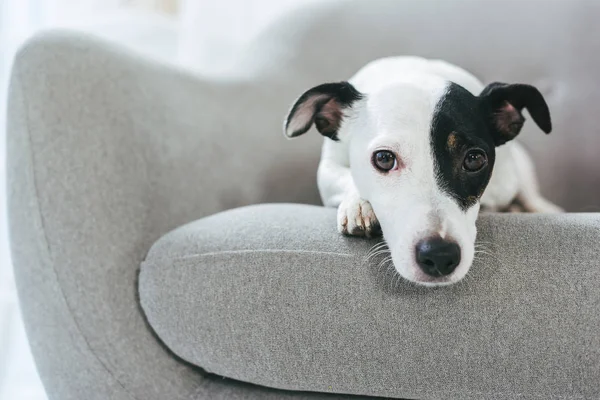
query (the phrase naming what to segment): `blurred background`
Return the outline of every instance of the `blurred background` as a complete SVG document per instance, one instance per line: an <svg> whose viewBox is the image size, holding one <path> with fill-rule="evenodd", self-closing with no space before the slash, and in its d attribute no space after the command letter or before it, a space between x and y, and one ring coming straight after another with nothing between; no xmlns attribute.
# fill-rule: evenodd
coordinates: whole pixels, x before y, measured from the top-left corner
<svg viewBox="0 0 600 400"><path fill-rule="evenodd" d="M46 398L33 363L22 324L16 296L8 244L6 209L6 147L5 142L6 96L11 63L15 53L23 42L40 30L55 28L76 29L114 41L158 60L205 73L218 73L234 62L239 49L253 39L270 21L293 8L313 0L58 0L0 0L0 400L41 400Z"/></svg>

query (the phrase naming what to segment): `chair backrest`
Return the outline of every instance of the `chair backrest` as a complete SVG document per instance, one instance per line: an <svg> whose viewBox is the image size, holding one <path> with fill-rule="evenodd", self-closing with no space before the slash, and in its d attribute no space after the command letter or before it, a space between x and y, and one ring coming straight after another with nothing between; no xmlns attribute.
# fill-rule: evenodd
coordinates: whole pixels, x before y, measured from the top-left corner
<svg viewBox="0 0 600 400"><path fill-rule="evenodd" d="M353 0L313 4L290 13L265 30L242 57L239 67L265 79L280 98L287 98L280 107L282 112L304 89L319 83L346 79L370 60L389 55L416 55L447 60L471 71L485 83L495 81L533 84L541 90L550 106L554 127L553 133L547 137L530 121L518 139L528 148L534 159L544 195L572 211L600 210L600 136L595 118L600 100L597 82L600 75L600 27L596 22L600 14L600 2L581 0L555 0L551 1L523 0L375 0L367 1ZM310 138L310 145L303 136L294 145L317 150L318 140Z"/></svg>

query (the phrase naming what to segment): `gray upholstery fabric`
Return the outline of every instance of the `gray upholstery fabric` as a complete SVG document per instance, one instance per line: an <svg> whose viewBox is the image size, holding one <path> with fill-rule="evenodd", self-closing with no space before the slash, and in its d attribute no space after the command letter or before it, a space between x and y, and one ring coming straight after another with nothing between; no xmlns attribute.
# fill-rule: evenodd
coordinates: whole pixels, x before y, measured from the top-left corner
<svg viewBox="0 0 600 400"><path fill-rule="evenodd" d="M435 290L406 285L375 260L366 260L367 251L377 242L340 236L335 229L336 210L304 205L262 205L227 211L184 226L164 236L151 248L140 274L141 302L150 322L164 342L179 356L217 374L276 388L410 398L469 399L600 399L600 289L600 268L590 262L600 250L600 216L587 214L554 216L528 215L483 215L479 224L481 243L487 243L487 255L481 255L465 283Z"/></svg>
<svg viewBox="0 0 600 400"><path fill-rule="evenodd" d="M297 191L280 189L276 175L267 181L268 163L243 175L232 173L241 167L234 160L229 181L220 185L222 171L205 168L218 163L220 154L235 143L248 148L253 139L242 137L226 124L228 112L240 115L237 122L243 122L241 109L265 113L253 105L249 94L235 94L236 101L220 98L230 93L226 87L217 90L217 85L207 85L191 77L138 59L79 35L49 34L33 39L18 55L11 83L8 136L8 180L11 246L19 295L26 325L37 367L50 399L68 400L217 398L224 389L230 398L263 398L265 392L259 388L230 387L221 381L206 382L198 372L182 364L162 348L146 325L136 301L136 278L139 265L152 243L163 233L183 223L234 205L258 202L271 198L317 200L312 171L297 178ZM286 149L298 159L293 168L303 174L299 160L308 158L299 146ZM264 159L283 135L278 134L257 153Z"/></svg>
<svg viewBox="0 0 600 400"><path fill-rule="evenodd" d="M487 80L523 81L538 85L546 95L554 115L555 133L546 138L533 129L523 135L537 162L544 192L570 210L599 209L595 108L600 96L594 85L599 69L597 2L568 0L542 6L536 1L449 1L380 1L321 3L285 19L268 29L236 68L239 76L216 81L163 66L79 34L46 33L28 42L17 57L12 74L8 114L8 180L11 247L22 310L38 369L51 399L121 399L256 398L284 396L279 392L205 377L173 356L159 344L146 324L136 302L136 271L152 243L168 231L190 221L238 206L267 202L319 203L314 179L321 140L315 133L289 143L281 135L281 121L292 100L310 85L345 78L371 58L386 54L418 54L444 58L473 70ZM560 262L595 266L595 253L560 247L568 237L575 243L587 243L597 220L594 216L563 216L546 219L500 219L502 230L530 238L507 253L517 269L551 264L543 246L562 249ZM598 306L588 281L574 283L564 304L586 311ZM598 354L581 356L581 378L557 393L597 394L593 383L583 390ZM518 280L515 294L486 285L494 305L528 301ZM451 306L463 306L474 313L480 292L465 285L466 295ZM573 326L557 322L549 308L538 306L549 327L561 327L557 334L569 333ZM202 360L212 370L229 368L241 379L262 372L249 368L244 376L228 362L210 364ZM271 366L273 384L288 388L306 378L291 376L286 384ZM511 372L508 365L489 390L510 385ZM559 383L576 372L555 368L549 376ZM568 351L592 346L596 337L580 332L581 348L564 347ZM515 339L513 345L543 346L524 334L522 343ZM374 393L379 377L357 392ZM436 383L420 378L433 392L422 397L436 397ZM433 354L422 353L423 366L431 366ZM363 291L370 281L350 282ZM315 378L314 390L330 390ZM322 276L333 287L339 276ZM537 234L555 242L544 243L532 235ZM535 220L550 230L536 231ZM547 357L565 356L555 348ZM351 360L354 353L341 353L342 360ZM305 235L314 241L321 231ZM434 317L429 310L421 324ZM257 381L268 382L265 376L254 375ZM464 388L465 382L454 382L455 388ZM584 278L595 271L578 271ZM338 374L349 374L351 370L343 367ZM332 391L343 390L332 381ZM360 334L352 327L345 334ZM482 389L475 382L470 392ZM559 275L569 272L556 267ZM415 294L413 302L424 298Z"/></svg>

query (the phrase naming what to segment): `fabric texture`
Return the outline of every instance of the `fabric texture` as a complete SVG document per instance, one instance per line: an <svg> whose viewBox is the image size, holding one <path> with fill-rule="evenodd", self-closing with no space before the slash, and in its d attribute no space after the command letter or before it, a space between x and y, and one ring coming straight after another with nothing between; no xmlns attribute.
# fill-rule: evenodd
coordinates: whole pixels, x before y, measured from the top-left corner
<svg viewBox="0 0 600 400"><path fill-rule="evenodd" d="M266 202L319 203L315 177L322 138L315 133L290 142L281 135L281 122L291 102L310 85L346 78L372 58L395 54L412 54L442 58L470 69L486 81L527 82L540 87L552 109L555 132L546 138L529 124L522 137L537 163L544 194L570 210L599 210L595 108L600 96L594 85L600 65L597 48L599 2L559 0L540 8L537 1L380 1L319 3L283 18L247 49L236 75L222 81L195 76L77 33L45 33L28 42L18 55L13 68L9 98L7 138L9 224L12 255L22 311L36 363L50 399L150 399L276 398L285 392L212 378L177 358L156 339L138 307L136 278L139 265L154 242L177 226L232 208ZM312 341L310 337L285 341L286 326L269 323L263 309L253 331L236 331L239 349L224 335L220 344L200 330L197 337L207 340L193 352L167 335L157 299L154 304L156 330L178 354L214 372L231 373L231 377L283 388L439 398L442 389L497 394L514 384L514 398L520 390L560 393L565 398L598 398L597 336L590 330L598 312L596 253L597 217L593 215L494 217L481 230L492 236L500 262L492 260L466 284L425 295L408 287L404 297L375 285L372 276L359 267L357 250L366 250L367 242L345 242L324 225L332 212L316 208L304 212L304 249L344 253L352 256L313 255L285 253L287 246L269 241L281 236L301 246L297 228L280 220L275 213L242 232L248 249L262 249L269 243L279 254L238 254L228 231L229 217L213 217L213 231L224 241L213 252L230 251L207 277L237 284L226 291L247 295L250 305L261 278L240 283L254 269L261 271L269 305L281 315L282 306L298 321L314 324L303 329L290 325L293 335L309 334L326 325L312 311L299 318L298 311L310 309L307 300L317 302L339 334L323 327L324 342L337 346L311 354L298 346ZM425 332L433 350L442 351L433 327L448 326L450 336L462 335L477 325L463 315L479 320L484 336L447 342L445 346L464 356L471 347L478 363L438 357L423 344L407 347L417 331ZM274 287L291 281L278 281L276 273L293 281L288 300L275 305ZM172 315L182 317L172 334L190 336L187 304ZM288 360L258 339L260 331L290 351ZM499 375L474 383L452 365L469 372L492 371ZM202 270L173 265L172 282ZM390 379L402 371L415 379L402 388ZM396 352L412 363L377 364ZM249 338L256 338L256 363L249 362ZM375 322L383 329L376 336L361 340ZM394 333L400 315L407 319L403 325L405 338ZM198 254L218 243L208 235ZM219 360L205 350L210 342L223 358ZM196 311L211 318L209 303ZM450 302L444 315L435 300ZM164 245L162 255L183 250ZM223 288L203 288L224 298ZM323 368L308 370L310 357ZM215 330L225 326L212 315ZM525 268L534 271L538 280L526 275ZM463 379L440 388L453 377ZM317 290L330 295L316 300ZM376 349L372 343L384 343L389 347ZM372 350L366 362L358 359ZM497 313L501 326L489 314ZM545 371L541 377L527 371ZM265 328L278 325L267 335Z"/></svg>
<svg viewBox="0 0 600 400"><path fill-rule="evenodd" d="M301 146L287 149L299 175L294 188L281 187L275 175L267 182L268 163L244 175L232 173L242 167L233 160L228 181L223 181L221 171L205 168L218 163L220 154L237 143L249 149L252 138L235 138L237 130L225 124L227 112L243 115L242 109L261 116L255 97L231 91L223 84L208 84L165 66L155 65L81 35L54 33L36 37L18 54L11 82L8 136L8 186L11 245L16 279L25 325L39 373L50 399L67 400L218 398L220 390L246 398L263 398L265 389L240 386L235 389L219 380L207 383L197 370L183 364L162 347L147 326L138 307L136 278L139 265L151 244L165 232L185 222L240 204L257 203L270 198L318 200L312 172L306 173L299 161L306 158ZM257 160L267 159L277 140L256 154ZM247 187L242 184L253 176L256 183Z"/></svg>
<svg viewBox="0 0 600 400"><path fill-rule="evenodd" d="M588 263L600 249L600 215L485 215L479 220L480 242L488 244L485 254L480 254L465 283L433 290L406 284L380 258L368 258L369 250L378 241L343 237L335 231L336 210L303 205L262 205L228 211L187 225L164 236L152 247L141 269L140 290L142 305L154 330L177 355L216 374L276 388L407 398L482 399L594 399L600 397L600 292L597 288L600 269Z"/></svg>

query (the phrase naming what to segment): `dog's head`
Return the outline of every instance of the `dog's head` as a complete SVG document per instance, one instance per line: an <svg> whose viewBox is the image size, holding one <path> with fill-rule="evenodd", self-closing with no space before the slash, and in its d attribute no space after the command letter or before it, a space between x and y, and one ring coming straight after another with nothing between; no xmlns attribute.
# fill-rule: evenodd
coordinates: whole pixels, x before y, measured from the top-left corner
<svg viewBox="0 0 600 400"><path fill-rule="evenodd" d="M525 120L521 112L526 108L538 126L546 133L551 132L551 120L547 104L539 91L530 85L493 83L476 96L457 84L428 77L417 83L394 83L363 95L348 82L324 84L308 90L294 104L285 123L285 134L291 138L305 133L314 124L320 133L335 141L341 141L348 147L350 168L355 183L362 197L370 202L380 223L396 269L406 279L424 285L442 285L457 282L466 275L474 259L477 217L480 199L490 179L495 160L495 147L514 139L520 131Z"/></svg>

